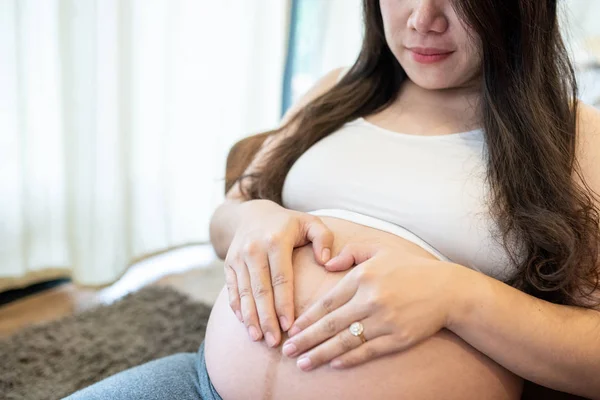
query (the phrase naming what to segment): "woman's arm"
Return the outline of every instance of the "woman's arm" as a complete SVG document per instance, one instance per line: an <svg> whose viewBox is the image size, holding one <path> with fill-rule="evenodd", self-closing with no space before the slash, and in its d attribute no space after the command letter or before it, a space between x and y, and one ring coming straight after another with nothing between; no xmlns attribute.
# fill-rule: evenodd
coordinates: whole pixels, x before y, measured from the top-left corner
<svg viewBox="0 0 600 400"><path fill-rule="evenodd" d="M464 273L458 283L465 289L460 291L465 297L464 307L452 318L450 329L470 344L508 369L529 380L553 389L600 399L600 311L553 304L530 296L496 280L471 270L461 269ZM587 183L596 193L600 193L600 111L581 103L578 124L578 159L582 173Z"/></svg>
<svg viewBox="0 0 600 400"><path fill-rule="evenodd" d="M521 377L553 389L600 400L600 311L553 304L528 295L493 278L467 268L461 268L459 283L461 287L457 292L464 294L462 305L450 319L448 328L478 350Z"/></svg>

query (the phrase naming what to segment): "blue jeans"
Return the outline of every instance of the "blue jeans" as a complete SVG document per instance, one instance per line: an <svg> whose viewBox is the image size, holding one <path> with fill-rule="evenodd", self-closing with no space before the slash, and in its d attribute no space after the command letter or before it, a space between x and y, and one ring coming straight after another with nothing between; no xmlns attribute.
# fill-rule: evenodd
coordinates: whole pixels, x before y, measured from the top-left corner
<svg viewBox="0 0 600 400"><path fill-rule="evenodd" d="M166 399L199 400L222 400L211 382L207 373L204 354L204 340L200 346L197 353L180 353L151 361L139 366L118 373L64 398L68 400L81 400L85 399L98 400L121 400L128 399L162 400Z"/></svg>

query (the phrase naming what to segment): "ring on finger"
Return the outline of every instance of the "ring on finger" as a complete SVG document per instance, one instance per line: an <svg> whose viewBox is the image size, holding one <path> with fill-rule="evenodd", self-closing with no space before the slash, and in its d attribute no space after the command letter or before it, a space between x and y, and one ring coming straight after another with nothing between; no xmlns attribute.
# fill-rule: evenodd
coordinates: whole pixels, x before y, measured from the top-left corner
<svg viewBox="0 0 600 400"><path fill-rule="evenodd" d="M365 336L364 335L364 327L362 323L358 321L356 321L351 324L348 329L349 331L352 335L360 338L362 343L365 343L367 340Z"/></svg>

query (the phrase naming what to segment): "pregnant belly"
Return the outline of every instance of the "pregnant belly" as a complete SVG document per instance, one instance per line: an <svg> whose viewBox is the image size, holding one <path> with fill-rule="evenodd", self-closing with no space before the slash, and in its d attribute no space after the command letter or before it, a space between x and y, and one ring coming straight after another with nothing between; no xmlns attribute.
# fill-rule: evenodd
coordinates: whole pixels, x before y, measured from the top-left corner
<svg viewBox="0 0 600 400"><path fill-rule="evenodd" d="M449 331L444 330L406 351L382 357L345 370L335 370L326 365L308 372L301 371L295 364L297 358L287 358L281 354L281 345L270 349L264 341L252 342L244 325L238 321L228 304L227 289L223 287L213 307L206 329L205 350L207 370L214 386L224 400L251 399L308 399L317 398L340 399L481 399L520 399L522 379L511 373ZM294 249L293 258L296 316L330 290L347 272L329 272L314 261L311 245ZM347 241L374 240L388 241L408 252L430 258L436 258L410 241L382 231L336 218L322 217L323 222L334 232L335 240L333 250L336 254ZM283 333L281 343L288 339L287 334Z"/></svg>

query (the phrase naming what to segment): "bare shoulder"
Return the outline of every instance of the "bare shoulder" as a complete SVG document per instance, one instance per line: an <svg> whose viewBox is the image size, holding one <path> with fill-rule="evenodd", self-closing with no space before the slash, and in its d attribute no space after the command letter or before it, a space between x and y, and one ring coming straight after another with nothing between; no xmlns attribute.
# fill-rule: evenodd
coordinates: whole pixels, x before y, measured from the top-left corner
<svg viewBox="0 0 600 400"><path fill-rule="evenodd" d="M578 102L578 115L577 122L578 134L583 136L585 138L592 138L589 136L596 136L595 140L598 140L597 137L600 136L600 110L592 106L586 104L582 102Z"/></svg>
<svg viewBox="0 0 600 400"><path fill-rule="evenodd" d="M592 185L595 190L600 190L600 170L599 166L600 158L600 110L581 102L578 103L577 128L577 157L586 178L590 184L596 181L597 185Z"/></svg>
<svg viewBox="0 0 600 400"><path fill-rule="evenodd" d="M600 110L580 102L578 104L577 127L577 138L576 157L580 167L582 175L589 187L594 191L600 195ZM579 181L577 177L574 178Z"/></svg>
<svg viewBox="0 0 600 400"><path fill-rule="evenodd" d="M577 144L576 157L581 168L582 175L590 189L600 196L600 110L580 102L578 104L577 127ZM600 289L597 289L594 296L600 299ZM576 181L580 182L579 178L575 177ZM579 293L574 295L579 298ZM600 203L596 205L600 208ZM599 306L596 310L600 311ZM599 198L595 197L596 201ZM600 265L597 266L600 270Z"/></svg>
<svg viewBox="0 0 600 400"><path fill-rule="evenodd" d="M600 196L600 110L579 101L578 105L577 126L577 135L576 158L580 168L581 174L587 185L596 195ZM574 181L581 185L580 177L577 174L573 176ZM600 197L594 196L595 200L599 200ZM600 209L600 202L596 204Z"/></svg>
<svg viewBox="0 0 600 400"><path fill-rule="evenodd" d="M321 77L317 81L298 101L291 106L283 117L280 125L285 125L291 118L309 103L327 92L336 85L341 75L346 69L346 67L341 67L332 70Z"/></svg>

